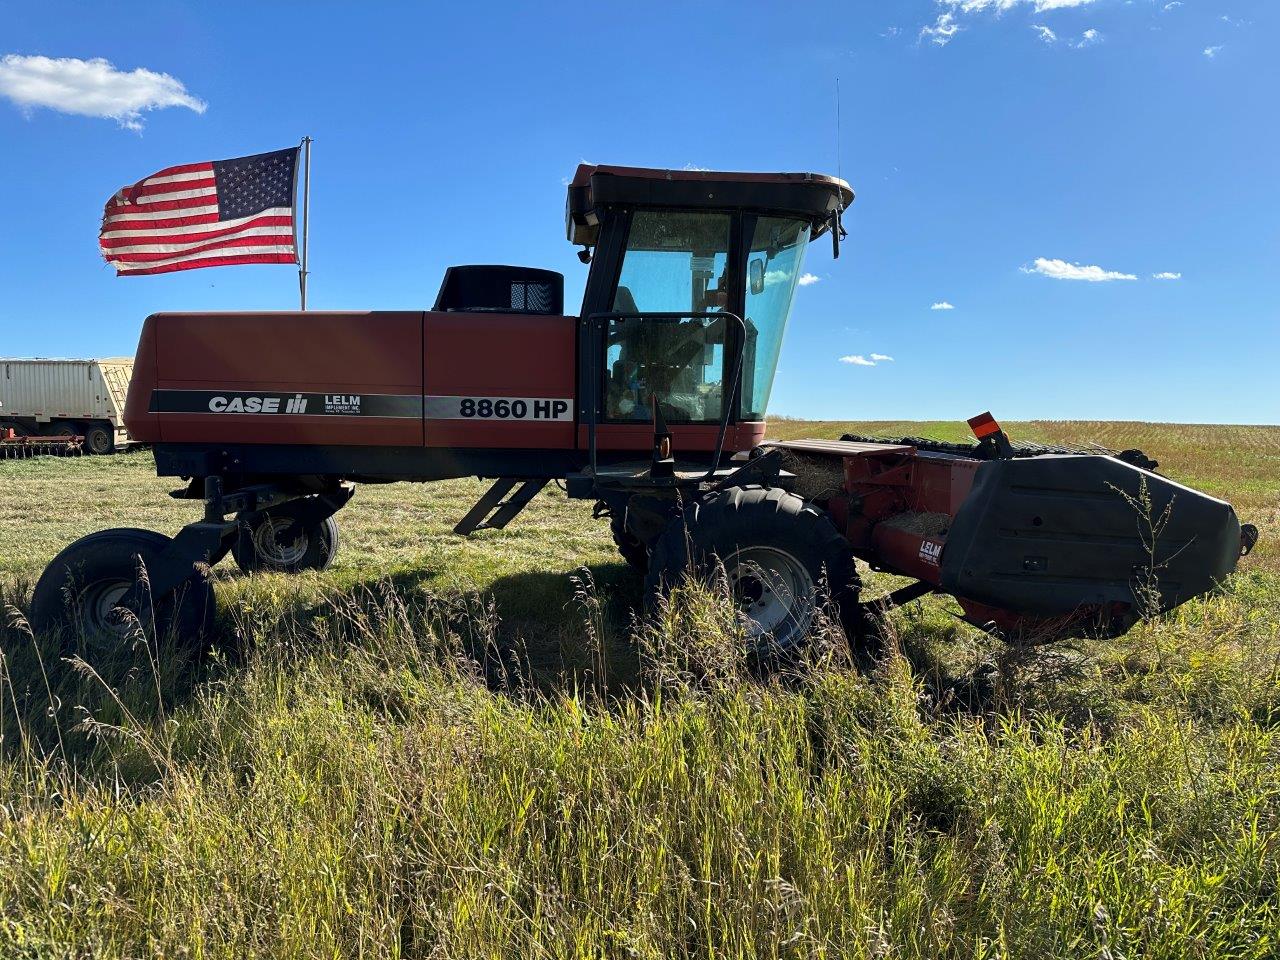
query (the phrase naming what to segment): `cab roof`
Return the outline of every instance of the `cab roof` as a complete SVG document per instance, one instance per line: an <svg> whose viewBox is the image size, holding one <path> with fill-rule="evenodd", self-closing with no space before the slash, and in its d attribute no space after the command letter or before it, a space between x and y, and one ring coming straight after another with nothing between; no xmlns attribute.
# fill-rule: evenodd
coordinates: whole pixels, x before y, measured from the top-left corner
<svg viewBox="0 0 1280 960"><path fill-rule="evenodd" d="M820 173L765 173L662 169L588 164L580 164L568 188L566 216L567 235L572 243L593 246L598 236L601 211L607 207L663 207L683 209L737 209L773 215L795 215L813 222L815 237L826 229L833 217L853 202L854 193L846 181Z"/></svg>

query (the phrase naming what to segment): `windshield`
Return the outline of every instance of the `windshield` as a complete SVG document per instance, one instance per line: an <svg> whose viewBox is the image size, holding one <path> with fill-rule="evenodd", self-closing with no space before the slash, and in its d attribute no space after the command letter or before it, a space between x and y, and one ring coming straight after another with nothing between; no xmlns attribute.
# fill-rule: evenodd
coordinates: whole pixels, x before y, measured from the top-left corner
<svg viewBox="0 0 1280 960"><path fill-rule="evenodd" d="M745 317L747 340L743 361L744 374L740 415L743 420L762 420L765 416L796 284L800 276L804 252L808 240L809 226L805 221L787 218L761 217L757 222L749 254L748 274L753 280L748 283Z"/></svg>

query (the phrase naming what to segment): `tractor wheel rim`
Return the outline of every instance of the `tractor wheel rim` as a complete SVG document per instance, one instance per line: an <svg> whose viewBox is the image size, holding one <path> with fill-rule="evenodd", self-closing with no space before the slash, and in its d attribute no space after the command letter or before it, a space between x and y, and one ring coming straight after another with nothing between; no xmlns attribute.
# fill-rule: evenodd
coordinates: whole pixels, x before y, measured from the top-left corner
<svg viewBox="0 0 1280 960"><path fill-rule="evenodd" d="M301 562L308 548L308 538L305 532L301 533L292 543L286 544L280 542L277 537L277 533L287 528L293 522L287 517L270 517L257 526L254 532L254 547L257 554L271 566L288 567Z"/></svg>
<svg viewBox="0 0 1280 960"><path fill-rule="evenodd" d="M115 638L124 638L133 631L135 617L123 616L119 611L121 607L128 609L124 602L133 587L133 582L125 580L104 580L89 586L82 592L82 607L87 621L86 625L94 635Z"/></svg>
<svg viewBox="0 0 1280 960"><path fill-rule="evenodd" d="M753 640L771 638L776 642L785 644L800 636L812 624L815 584L806 567L793 555L779 548L759 546L739 549L724 562L736 603L746 618L748 636Z"/></svg>
<svg viewBox="0 0 1280 960"><path fill-rule="evenodd" d="M88 443L93 453L102 454L107 453L110 447L110 442L108 437L103 433L94 431L88 436Z"/></svg>

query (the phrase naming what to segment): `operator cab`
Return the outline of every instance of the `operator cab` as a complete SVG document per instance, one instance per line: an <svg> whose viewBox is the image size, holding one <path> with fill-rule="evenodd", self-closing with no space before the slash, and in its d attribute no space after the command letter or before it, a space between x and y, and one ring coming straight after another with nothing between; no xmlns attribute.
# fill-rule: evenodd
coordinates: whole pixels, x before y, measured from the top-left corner
<svg viewBox="0 0 1280 960"><path fill-rule="evenodd" d="M566 221L569 241L583 246L582 258L591 264L582 310L579 357L579 421L608 426L652 424L655 402L663 420L673 425L758 425L760 437L789 312L808 242L829 231L838 256L841 214L854 197L844 180L813 174L762 174L660 170L580 164L568 189Z"/></svg>

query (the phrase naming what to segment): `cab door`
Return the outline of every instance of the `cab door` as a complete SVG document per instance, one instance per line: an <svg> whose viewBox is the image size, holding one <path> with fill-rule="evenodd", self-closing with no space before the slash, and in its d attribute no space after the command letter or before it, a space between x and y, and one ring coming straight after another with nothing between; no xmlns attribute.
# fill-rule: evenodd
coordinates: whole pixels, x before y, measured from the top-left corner
<svg viewBox="0 0 1280 960"><path fill-rule="evenodd" d="M589 446L588 421L597 418L596 443L599 450L647 451L653 442L652 403L656 399L672 431L677 454L714 450L726 405L730 406L726 450L741 449L734 406L738 383L732 367L741 343L743 216L735 212L640 209L610 211L602 228L584 302L585 325L579 375L584 387L580 400L579 447Z"/></svg>

